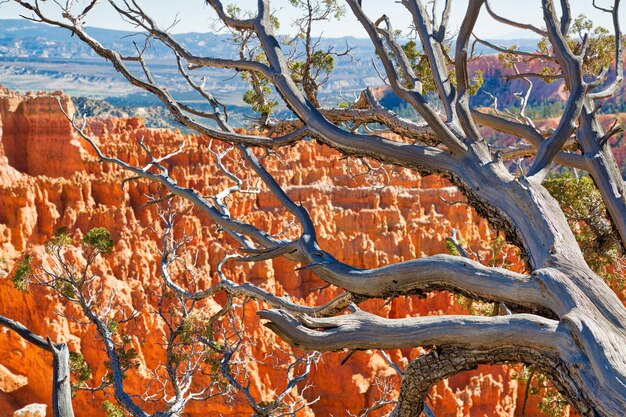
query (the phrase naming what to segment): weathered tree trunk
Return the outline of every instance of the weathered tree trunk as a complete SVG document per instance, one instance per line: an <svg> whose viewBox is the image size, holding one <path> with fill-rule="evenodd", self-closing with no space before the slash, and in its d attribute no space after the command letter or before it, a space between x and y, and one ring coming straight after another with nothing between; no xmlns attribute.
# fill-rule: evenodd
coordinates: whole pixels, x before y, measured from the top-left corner
<svg viewBox="0 0 626 417"><path fill-rule="evenodd" d="M436 326L425 318L395 322L362 313L325 319L307 319L302 323L273 311L261 313L262 317L271 321L269 326L285 339L302 348L321 350L384 348L429 345L448 347L454 350L468 348L459 364L445 357L430 359L442 367L442 373L433 373L432 382L482 363L522 362L534 365L550 376L582 416L622 417L626 406L626 313L621 302L599 277L589 269L557 203L542 186L531 179L512 177L500 164L491 162L481 166L465 165L470 172L463 172L464 182L453 178L484 217L506 232L510 239L526 250L527 259L533 271L529 279L536 282L542 295L533 302L540 302L539 310L550 311L552 319L520 321L514 327L511 320L527 316L516 314L505 318L507 325L498 331L503 322L491 320L485 325L466 320L459 329L451 321L446 328L438 318ZM398 410L415 409L402 404L423 397L414 393L415 373L406 372ZM374 292L370 285L379 285L376 279L361 281L362 294ZM425 385L424 378L432 369L417 372L420 386ZM424 360L418 359L411 369L421 367ZM388 269L389 278L399 271ZM513 285L509 299L516 297ZM525 300L512 301L522 307Z"/></svg>
<svg viewBox="0 0 626 417"><path fill-rule="evenodd" d="M53 357L53 396L52 400L53 416L58 417L73 417L72 392L70 376L70 369L69 350L66 344L50 344Z"/></svg>
<svg viewBox="0 0 626 417"><path fill-rule="evenodd" d="M558 360L562 363L558 370L542 369L558 381L557 385L566 391L568 397L582 415L622 416L626 408L626 314L622 303L599 276L590 269L583 258L578 245L557 203L542 186L531 178L507 179L508 173L496 174L503 170L484 165L488 175L480 175L476 172L464 176L469 187L468 194L471 200L473 195L487 203L482 214L503 228L511 240L525 250L532 270L531 276L537 280L548 302L546 306L559 318L559 330L568 334L571 346L559 348ZM480 200L473 204L480 210L482 205ZM494 213L492 208L501 211L502 216Z"/></svg>

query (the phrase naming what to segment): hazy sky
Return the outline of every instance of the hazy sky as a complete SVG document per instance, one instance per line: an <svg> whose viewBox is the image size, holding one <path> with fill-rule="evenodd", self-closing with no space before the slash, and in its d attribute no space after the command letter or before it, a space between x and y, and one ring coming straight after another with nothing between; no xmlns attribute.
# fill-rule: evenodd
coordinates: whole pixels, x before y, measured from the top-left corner
<svg viewBox="0 0 626 417"><path fill-rule="evenodd" d="M169 26L177 14L182 21L172 30L176 32L205 32L210 31L215 18L211 8L202 0L153 1L139 0L140 4L164 27ZM541 26L542 18L540 7L540 0L491 0L494 9L502 15L516 20ZM408 29L410 15L405 8L394 0L363 0L365 11L373 21L384 13L390 17L395 29ZM483 13L477 24L476 35L493 39L527 38L536 36L531 32L518 30L496 23ZM320 24L316 31L327 37L353 36L366 38L366 34L346 6L346 15L340 22L324 23ZM131 28L119 19L108 5L106 1L102 1L92 12L92 17L87 20L87 25L92 26L119 29ZM599 24L612 29L609 14L599 12L591 6L592 0L571 0L574 17L582 12ZM292 23L297 11L285 0L275 0L271 2L273 8L278 9L277 13L281 24L280 33L292 32ZM454 31L458 28L466 10L467 0L455 0L450 29ZM10 3L0 6L0 19L16 18L22 12L18 6ZM243 9L255 10L257 0L239 0L234 2ZM626 28L626 4L620 11L622 29ZM598 4L607 7L613 4L613 0L598 0ZM79 6L85 2L78 1ZM225 5L231 2L224 0Z"/></svg>

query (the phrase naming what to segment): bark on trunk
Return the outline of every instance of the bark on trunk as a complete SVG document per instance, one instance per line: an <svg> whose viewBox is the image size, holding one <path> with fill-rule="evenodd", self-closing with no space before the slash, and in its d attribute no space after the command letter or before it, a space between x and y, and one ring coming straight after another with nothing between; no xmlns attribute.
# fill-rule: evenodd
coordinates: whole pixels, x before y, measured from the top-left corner
<svg viewBox="0 0 626 417"><path fill-rule="evenodd" d="M72 396L70 374L69 350L66 344L51 345L53 356L53 396L52 401L53 415L56 417L74 417L72 402Z"/></svg>

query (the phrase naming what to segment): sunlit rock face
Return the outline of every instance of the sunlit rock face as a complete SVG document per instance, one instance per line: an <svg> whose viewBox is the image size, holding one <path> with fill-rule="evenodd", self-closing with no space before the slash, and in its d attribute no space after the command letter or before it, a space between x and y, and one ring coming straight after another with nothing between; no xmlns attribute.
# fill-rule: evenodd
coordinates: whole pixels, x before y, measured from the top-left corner
<svg viewBox="0 0 626 417"><path fill-rule="evenodd" d="M32 287L28 294L14 290L10 277L16 261L26 251L42 256L42 244L62 225L72 231L77 242L93 226L109 228L116 242L114 252L99 259L94 269L104 280L106 294L114 293L121 309L140 311L131 339L141 364L125 381L128 393L142 394L162 356L165 327L153 312L154 299L147 290L160 288L158 257L160 222L153 205L146 205L148 195L163 196L167 194L161 187L139 180L120 185L130 174L97 161L87 143L80 140L59 108L60 102L71 114L74 110L68 97L61 94L20 95L2 89L0 97L0 313L23 323L35 333L68 343L72 350L81 352L93 369L95 386L105 371L104 356L93 326L83 326L67 317L81 317L76 307L65 304L43 287ZM345 161L337 152L308 141L264 159L263 163L294 200L305 205L316 224L320 245L339 259L356 267L371 268L446 251L445 239L454 228L467 247L490 260L489 245L495 234L465 203L462 195L446 181L434 176L423 178L409 170L388 168L364 175L364 166L355 161ZM87 129L107 154L143 166L148 159L137 143L141 138L156 156L164 155L186 142L185 150L167 163L171 174L179 183L209 196L231 185L220 172L208 147L217 148L208 139L183 135L177 131L148 129L139 118L90 120ZM318 401L300 413L304 416L343 416L347 410L356 413L380 398L379 385L388 379L396 384L398 378L377 351L356 352L343 366L339 364L348 352L325 354L308 381L313 385L302 393L303 383L294 394ZM512 377L518 370L493 365L443 381L433 388L429 402L437 416L519 416L525 382ZM46 403L50 411L51 356L31 346L14 334L0 327L0 416L9 415L30 403ZM295 271L299 264L281 259L252 264L230 263L225 272L235 282L247 281L299 303L322 304L341 292L328 287L309 270ZM225 254L235 252L236 244L195 209L180 216L178 227L193 238L188 246L203 274L197 286L204 288L217 280L216 266ZM298 226L289 228L292 218L263 186L259 193L236 196L230 203L231 214L274 234L284 231L286 236L297 236ZM446 292L419 297L366 301L361 308L392 318L423 315L467 313L463 304ZM253 312L264 306L250 301L245 318L250 353L260 360L275 352L275 346L290 349L261 324ZM267 359L250 366L250 390L258 401L271 400L273 389L285 386L284 370ZM240 395L231 401L221 398L188 405L188 416L224 415L233 416L251 415ZM77 417L103 415L104 395L79 392L73 400ZM401 366L424 351L417 349L389 350L390 357ZM536 398L530 398L525 416L538 415ZM519 270L521 266L512 250L507 259ZM206 377L197 379L199 387L209 382ZM235 170L239 165L230 161L226 165ZM211 302L218 308L223 296Z"/></svg>

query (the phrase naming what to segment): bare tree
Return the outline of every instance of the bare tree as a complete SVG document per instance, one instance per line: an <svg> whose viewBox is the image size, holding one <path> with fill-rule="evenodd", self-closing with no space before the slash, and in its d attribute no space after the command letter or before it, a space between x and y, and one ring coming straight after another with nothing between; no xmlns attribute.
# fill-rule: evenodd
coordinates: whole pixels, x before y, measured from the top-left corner
<svg viewBox="0 0 626 417"><path fill-rule="evenodd" d="M103 161L119 165L136 176L160 183L173 195L192 202L241 245L241 261L253 262L282 256L299 263L325 281L346 291L345 295L322 307L298 306L246 284L236 287L222 279L220 287L260 297L273 308L258 312L271 330L293 345L307 350L376 349L422 346L434 348L412 362L405 368L394 416L412 416L421 413L425 392L438 380L485 363L523 362L547 375L578 413L584 416L622 416L626 408L626 310L619 299L585 261L560 206L541 184L554 162L588 172L602 196L612 224L626 244L626 189L608 143L618 127L604 131L597 118L599 101L614 94L624 79L618 0L606 7L596 6L613 17L613 47L609 48L616 68L611 80L608 66L594 68L592 33L575 38L569 2L561 0L559 13L553 0L542 0L544 29L498 16L484 0L469 0L451 58L446 44L452 0L446 1L442 9L428 8L421 0L401 0L412 21L436 97L425 94L426 75L416 70L386 16L370 19L357 0L345 1L368 35L383 69L381 74L395 94L415 109L423 120L422 124L402 119L382 107L367 90L347 109L320 107L308 75L294 77L294 69L274 32L269 0L259 0L256 12L246 16L235 15L218 0L206 0L223 24L231 30L252 34L263 59L213 57L194 54L161 27L133 0L107 2L150 39L165 44L179 61L180 75L214 110L207 112L178 101L153 78L141 47L134 56L123 56L95 40L82 25L97 0L78 12L71 1L61 5L62 20L43 10L39 2L16 0L29 13L28 18L67 29L113 65L130 83L159 97L179 122L205 136L232 144L249 167L295 219L301 233L296 239L278 238L230 214L222 193L208 200L199 191L178 185L158 157L142 168L103 153L76 118L73 123ZM305 208L293 201L269 173L251 148L275 149L310 138L350 156L446 177L464 193L471 205L522 252L529 271L528 275L487 266L463 257L438 255L372 269L359 269L343 263L317 245L315 225ZM569 96L558 126L546 137L523 115L508 118L496 113L482 113L470 108L471 76L468 65L472 32L482 10L497 21L543 35L545 48L534 55L510 49L509 54L542 60L554 71L534 74L520 71L512 77L563 79ZM298 119L278 123L270 136L236 133L227 120L222 105L187 72L208 67L237 71L264 80ZM410 296L433 290L446 290L497 303L504 303L514 314L499 316L444 316L388 319L353 308L350 314L332 315L349 304L371 298ZM524 173L512 173L499 151L491 150L478 125L490 126L518 137L530 144L522 152L535 154L533 165ZM389 139L368 128L375 123L398 134L399 139ZM142 415L128 399L116 395L122 406L135 415ZM168 284L192 299L200 296L166 280ZM242 190L242 182L228 173L224 174L236 183L232 190ZM576 151L565 145L576 143Z"/></svg>
<svg viewBox="0 0 626 417"><path fill-rule="evenodd" d="M128 392L124 379L139 365L137 352L131 339L143 336L134 324L139 315L151 312L130 311L118 302L115 292L107 289L104 278L93 270L99 256L111 251L114 243L106 228L95 228L85 234L81 240L84 264L78 262L71 235L62 227L45 245L47 255L40 259L28 256L21 261L13 283L24 292L32 285L44 286L55 292L64 301L77 307L82 315L59 313L80 325L94 325L106 356L106 371L96 386L90 367L80 353L69 351L66 344L54 344L32 333L19 323L0 316L0 324L15 331L26 340L54 354L53 404L55 417L72 417L72 392L79 390L112 393L118 405L105 401L104 406L113 416L123 410L134 416L180 416L190 402L206 402L218 396L233 399L240 395L257 417L278 416L292 416L318 400L307 401L302 395L310 386L297 386L306 379L319 359L319 352L298 355L277 349L274 357L254 358L248 346L254 341L247 336L243 320L247 300L257 299L276 307L292 308L292 304L254 287L236 284L228 279L222 271L222 265L232 257L226 256L218 266L219 283L203 291L187 291L174 282L176 278L192 288L197 283L198 273L190 263L184 249L188 240L188 236L174 237L174 222L180 213L175 210L171 199L156 211L164 224L161 233L161 269L162 285L158 288L146 287L146 292L154 298L154 316L164 324L165 333L161 346L152 348L162 356L161 361L148 371L151 377L143 392ZM273 398L262 401L251 392L248 369L259 360L276 362L277 371L285 374L286 381L282 390L277 387ZM211 312L205 301L219 292L226 292L227 300L219 311ZM241 304L234 303L235 298L243 300ZM149 407L157 410L150 413L145 410ZM314 315L315 309L305 311Z"/></svg>

